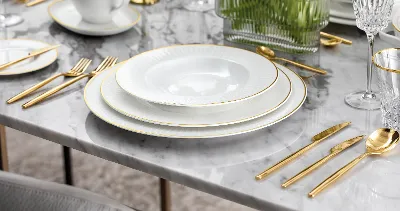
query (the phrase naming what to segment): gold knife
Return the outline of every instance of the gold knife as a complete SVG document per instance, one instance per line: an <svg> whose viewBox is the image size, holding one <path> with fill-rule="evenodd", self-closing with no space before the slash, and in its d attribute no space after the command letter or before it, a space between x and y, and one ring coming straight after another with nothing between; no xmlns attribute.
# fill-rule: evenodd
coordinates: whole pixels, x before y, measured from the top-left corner
<svg viewBox="0 0 400 211"><path fill-rule="evenodd" d="M37 4L41 3L45 1L48 1L46 0L34 0L32 1L31 1L27 3L26 4L27 7L33 6Z"/></svg>
<svg viewBox="0 0 400 211"><path fill-rule="evenodd" d="M341 37L329 34L324 32L320 32L320 35L323 37L331 39L336 39L341 40L343 44L352 45L352 41L350 40L345 39Z"/></svg>
<svg viewBox="0 0 400 211"><path fill-rule="evenodd" d="M331 153L313 164L302 171L282 184L282 187L286 188L287 187L296 182L302 178L318 168L327 162L346 149L352 146L362 140L365 136L366 135L361 135L345 141L337 145L330 150Z"/></svg>
<svg viewBox="0 0 400 211"><path fill-rule="evenodd" d="M7 67L22 61L29 58L39 55L54 49L58 48L61 45L54 45L56 46L51 46L43 48L40 49L32 52L27 56L4 64L0 65L0 70L1 70Z"/></svg>
<svg viewBox="0 0 400 211"><path fill-rule="evenodd" d="M312 138L312 143L306 146L294 153L287 157L283 160L271 167L266 170L255 177L256 180L262 180L273 172L279 169L295 159L312 148L317 145L324 140L351 124L351 122L345 122L340 124L339 124L332 127L316 135Z"/></svg>

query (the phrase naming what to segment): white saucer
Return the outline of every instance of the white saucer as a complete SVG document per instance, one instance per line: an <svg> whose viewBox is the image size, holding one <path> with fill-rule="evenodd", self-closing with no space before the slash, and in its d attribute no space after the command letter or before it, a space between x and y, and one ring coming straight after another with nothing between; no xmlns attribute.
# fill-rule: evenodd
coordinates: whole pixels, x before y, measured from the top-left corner
<svg viewBox="0 0 400 211"><path fill-rule="evenodd" d="M283 71L279 71L279 76L277 82L270 90L258 96L238 104L227 104L228 108L222 111L213 107L196 108L180 107L176 107L179 111L173 112L164 109L157 104L146 102L127 93L119 87L115 79L115 72L110 73L108 77L104 79L101 88L102 97L107 104L120 113L139 120L156 124L183 127L202 127L228 125L251 120L262 116L274 111L284 104L288 100L292 90L290 79Z"/></svg>
<svg viewBox="0 0 400 211"><path fill-rule="evenodd" d="M89 23L82 21L82 17L75 8L71 1L63 0L58 0L51 3L48 7L48 12L51 17L59 24L64 27L76 33L85 35L98 36L104 36L117 34L128 30L132 28L140 19L140 13L135 9L131 6L126 7L119 10L113 18L113 22L106 24L95 24Z"/></svg>
<svg viewBox="0 0 400 211"><path fill-rule="evenodd" d="M297 74L285 67L278 64L277 65L289 78L292 83L292 93L286 103L273 112L261 117L245 122L229 125L214 127L188 128L167 126L143 122L123 115L114 110L103 101L100 90L101 82L106 78L109 73L121 67L121 63L114 66L103 71L90 80L85 87L84 98L87 106L96 116L108 123L127 130L139 133L164 137L187 138L202 138L221 137L245 133L255 131L275 124L287 118L296 112L304 102L306 98L307 91L305 83Z"/></svg>
<svg viewBox="0 0 400 211"><path fill-rule="evenodd" d="M39 49L51 46L50 44L39 41L24 39L11 39L9 40L0 40L0 64L2 64L27 56L32 52ZM57 49L55 49L39 55L25 60L1 70L0 71L0 75L16 75L36 71L44 68L53 63L57 58L58 54Z"/></svg>

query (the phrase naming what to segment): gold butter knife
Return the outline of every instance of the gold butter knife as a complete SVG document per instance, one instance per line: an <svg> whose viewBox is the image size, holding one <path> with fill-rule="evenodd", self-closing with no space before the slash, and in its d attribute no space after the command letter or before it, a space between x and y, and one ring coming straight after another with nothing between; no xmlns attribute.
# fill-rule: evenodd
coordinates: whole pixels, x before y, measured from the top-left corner
<svg viewBox="0 0 400 211"><path fill-rule="evenodd" d="M341 37L329 34L324 32L320 32L320 34L321 36L326 38L333 39L341 40L343 44L352 45L352 41L350 40L345 39Z"/></svg>
<svg viewBox="0 0 400 211"><path fill-rule="evenodd" d="M32 1L31 1L27 3L26 4L27 7L33 6L37 4L41 3L45 1L48 1L46 0L34 0Z"/></svg>
<svg viewBox="0 0 400 211"><path fill-rule="evenodd" d="M366 135L361 135L345 141L337 145L330 150L331 153L318 161L305 169L281 185L285 188L296 182L302 178L318 168L327 162L346 149L352 146L362 140L365 136Z"/></svg>
<svg viewBox="0 0 400 211"><path fill-rule="evenodd" d="M61 45L54 45L56 46L51 46L43 48L40 49L32 52L27 56L21 58L4 64L0 65L0 70L1 70L12 65L27 59L44 53L57 48Z"/></svg>
<svg viewBox="0 0 400 211"><path fill-rule="evenodd" d="M351 122L346 122L339 124L332 127L316 135L312 138L312 143L306 146L294 153L287 157L283 160L266 170L255 177L256 180L262 180L273 172L279 169L295 159L312 148L317 145L324 140L351 124Z"/></svg>

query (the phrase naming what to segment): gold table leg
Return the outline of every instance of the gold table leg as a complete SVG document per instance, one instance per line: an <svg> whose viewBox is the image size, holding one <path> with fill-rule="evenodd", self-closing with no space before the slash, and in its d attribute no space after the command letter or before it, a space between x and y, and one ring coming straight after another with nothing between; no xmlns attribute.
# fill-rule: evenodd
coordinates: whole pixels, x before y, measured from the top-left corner
<svg viewBox="0 0 400 211"><path fill-rule="evenodd" d="M170 182L162 178L160 178L160 196L161 204L160 202L161 207L160 211L171 211L171 195Z"/></svg>
<svg viewBox="0 0 400 211"><path fill-rule="evenodd" d="M62 145L63 150L64 166L64 170L65 184L73 186L73 180L72 163L71 150L69 147L63 146Z"/></svg>
<svg viewBox="0 0 400 211"><path fill-rule="evenodd" d="M5 126L1 125L0 126L0 170L7 171L8 171L8 159L7 152L6 139Z"/></svg>

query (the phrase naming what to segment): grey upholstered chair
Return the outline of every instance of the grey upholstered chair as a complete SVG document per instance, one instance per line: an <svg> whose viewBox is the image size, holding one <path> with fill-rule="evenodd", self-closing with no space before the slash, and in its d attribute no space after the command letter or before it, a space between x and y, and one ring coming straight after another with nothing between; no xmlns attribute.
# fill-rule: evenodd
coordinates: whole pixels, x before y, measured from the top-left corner
<svg viewBox="0 0 400 211"><path fill-rule="evenodd" d="M97 194L81 189L60 184L49 182L10 173L0 171L0 210L3 211L82 211L135 211L113 200Z"/></svg>

